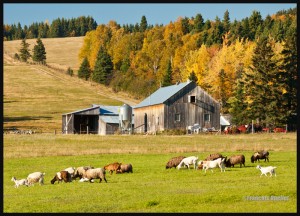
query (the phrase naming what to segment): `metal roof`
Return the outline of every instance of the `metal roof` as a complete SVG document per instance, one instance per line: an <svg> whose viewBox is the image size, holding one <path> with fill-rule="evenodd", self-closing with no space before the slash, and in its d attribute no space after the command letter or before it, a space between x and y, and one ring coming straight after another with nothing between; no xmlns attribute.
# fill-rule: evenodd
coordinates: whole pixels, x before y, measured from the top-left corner
<svg viewBox="0 0 300 216"><path fill-rule="evenodd" d="M176 84L171 86L163 87L160 88L152 94L137 105L132 108L139 108L141 107L154 105L163 103L178 92L182 89L186 87L190 82L191 81L187 81L187 82Z"/></svg>
<svg viewBox="0 0 300 216"><path fill-rule="evenodd" d="M104 115L100 115L99 117L103 122L108 123L112 123L117 124L121 123L119 121L119 116L112 116L108 115L110 116ZM133 115L131 122L131 124L134 124L134 117Z"/></svg>
<svg viewBox="0 0 300 216"><path fill-rule="evenodd" d="M95 106L88 108L75 111L63 114L61 115L66 115L71 114L84 112L95 109L98 109L100 107L98 106Z"/></svg>

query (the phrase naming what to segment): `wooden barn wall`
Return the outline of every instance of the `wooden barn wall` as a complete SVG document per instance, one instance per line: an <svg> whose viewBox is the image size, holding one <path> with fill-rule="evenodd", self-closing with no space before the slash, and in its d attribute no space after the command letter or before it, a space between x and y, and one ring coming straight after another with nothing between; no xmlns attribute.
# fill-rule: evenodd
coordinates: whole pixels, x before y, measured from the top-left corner
<svg viewBox="0 0 300 216"><path fill-rule="evenodd" d="M111 123L107 123L101 120L101 118L99 118L99 130L98 134L103 135L114 134L119 128L119 124Z"/></svg>
<svg viewBox="0 0 300 216"><path fill-rule="evenodd" d="M220 127L220 108L219 103L204 91L198 86L191 85L186 88L182 90L172 97L166 102L165 111L166 114L164 119L165 123L165 127L171 129L184 129L195 124L199 124L202 128L204 127L209 128L213 127L218 130ZM204 119L204 114L210 114L210 121L205 123ZM189 102L189 96L195 96L195 102ZM176 114L180 115L180 121L175 121L175 116Z"/></svg>
<svg viewBox="0 0 300 216"><path fill-rule="evenodd" d="M145 128L144 121L145 112L147 115L147 130L148 132L152 132L162 130L164 130L164 107L163 103L158 105L154 105L147 107L135 108L134 111L134 128L135 128L134 132L141 133L143 133Z"/></svg>
<svg viewBox="0 0 300 216"><path fill-rule="evenodd" d="M62 133L67 134L73 134L74 132L74 114L66 114L68 115L63 115L62 118ZM67 128L66 126L67 124Z"/></svg>

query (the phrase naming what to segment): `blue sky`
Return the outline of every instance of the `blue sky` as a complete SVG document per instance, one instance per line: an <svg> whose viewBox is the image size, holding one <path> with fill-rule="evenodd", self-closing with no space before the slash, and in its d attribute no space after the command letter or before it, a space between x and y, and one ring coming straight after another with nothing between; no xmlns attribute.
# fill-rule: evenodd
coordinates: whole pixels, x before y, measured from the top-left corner
<svg viewBox="0 0 300 216"><path fill-rule="evenodd" d="M146 16L148 24L161 24L165 25L171 22L176 21L179 16L188 18L195 17L199 12L205 20L215 20L217 15L222 21L225 10L229 10L230 21L241 20L246 17L250 17L254 10L259 11L263 19L268 15L271 15L281 10L285 10L296 7L297 3L210 3L139 3L100 3L96 4L88 3L62 3L64 4L56 3L5 3L3 6L3 23L10 25L20 23L22 27L31 25L34 22L43 22L47 20L51 23L54 19L61 18L71 19L81 16L89 16L93 17L97 24L107 24L111 19L121 25L126 24L133 24L140 23L142 15Z"/></svg>

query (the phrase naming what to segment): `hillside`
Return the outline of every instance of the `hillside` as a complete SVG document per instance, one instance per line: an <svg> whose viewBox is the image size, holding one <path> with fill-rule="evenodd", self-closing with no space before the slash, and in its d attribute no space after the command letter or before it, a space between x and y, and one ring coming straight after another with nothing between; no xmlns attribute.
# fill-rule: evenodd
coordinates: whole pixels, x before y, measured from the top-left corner
<svg viewBox="0 0 300 216"><path fill-rule="evenodd" d="M3 98L4 102L4 130L14 128L21 130L34 130L38 132L61 132L61 114L90 107L92 104L115 105L122 105L124 102L132 106L140 102L132 98L127 94L119 92L115 93L110 89L102 85L81 80L76 77L71 77L64 72L67 67L71 67L74 71L79 67L78 58L78 52L83 41L83 37L77 38L59 38L43 39L47 55L47 63L53 67L64 70L57 70L43 66L27 64L14 61L12 57L19 50L21 42L20 40L14 41L4 41L4 54L3 58L4 66L3 74L4 92ZM35 40L31 39L26 41L31 45L30 50L34 46Z"/></svg>

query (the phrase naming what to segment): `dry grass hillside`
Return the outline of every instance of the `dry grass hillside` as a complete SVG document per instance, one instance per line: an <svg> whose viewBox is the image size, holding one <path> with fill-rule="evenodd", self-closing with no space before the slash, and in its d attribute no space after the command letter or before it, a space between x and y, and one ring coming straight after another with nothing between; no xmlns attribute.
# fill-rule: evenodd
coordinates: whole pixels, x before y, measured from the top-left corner
<svg viewBox="0 0 300 216"><path fill-rule="evenodd" d="M82 80L74 76L72 77L66 74L66 70L69 66L75 71L79 68L78 53L83 41L83 37L78 37L74 38L56 38L42 39L46 49L47 63L51 68L45 66L22 63L13 59L14 54L19 52L21 45L21 40L4 42L3 69L3 79L4 93L3 97L4 103L4 130L13 128L21 130L33 130L45 132L61 131L61 122L62 114L90 107L92 104L113 105L122 105L126 103L132 106L140 102L125 93L120 92L116 93L109 88L102 85ZM30 49L33 49L36 39L25 40L30 44Z"/></svg>

